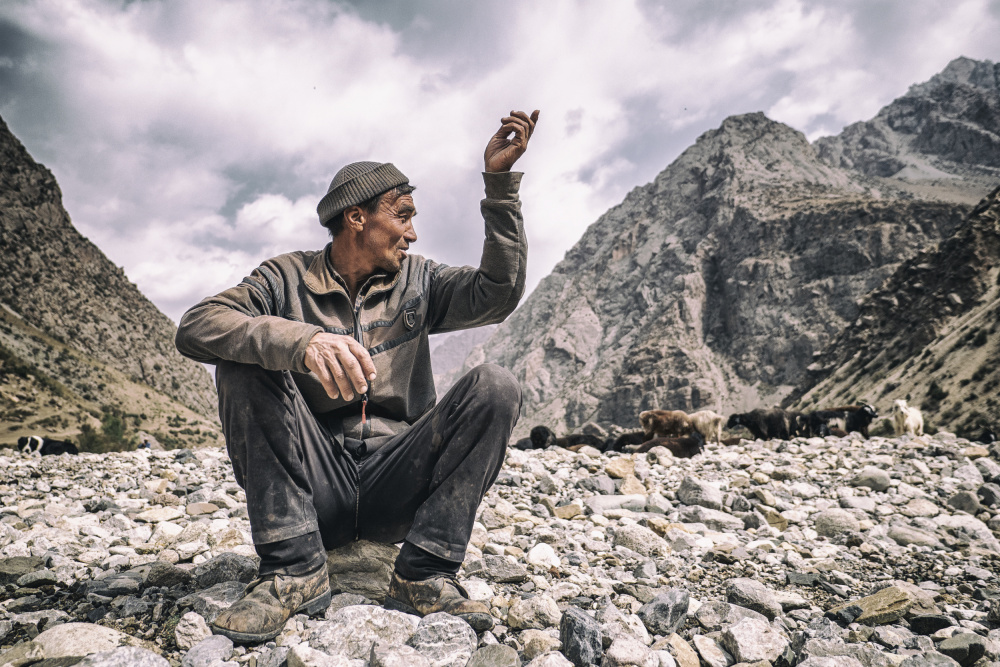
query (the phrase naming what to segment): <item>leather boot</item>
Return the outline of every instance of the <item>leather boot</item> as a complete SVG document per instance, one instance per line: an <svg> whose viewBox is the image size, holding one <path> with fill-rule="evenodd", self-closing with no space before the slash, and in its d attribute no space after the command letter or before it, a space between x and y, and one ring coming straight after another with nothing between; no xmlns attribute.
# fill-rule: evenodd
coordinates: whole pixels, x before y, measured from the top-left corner
<svg viewBox="0 0 1000 667"><path fill-rule="evenodd" d="M475 630L479 632L492 629L494 620L487 606L482 602L470 600L467 592L453 576L442 575L419 581L406 579L394 572L383 606L387 609L400 611L422 617L430 613L444 612L463 619Z"/></svg>
<svg viewBox="0 0 1000 667"><path fill-rule="evenodd" d="M324 611L330 605L331 595L326 562L321 567L311 573L297 577L275 574L256 579L249 584L243 597L219 615L212 624L213 633L229 637L236 643L244 644L259 643L271 640L282 631L287 620L295 614L304 613L311 615Z"/></svg>

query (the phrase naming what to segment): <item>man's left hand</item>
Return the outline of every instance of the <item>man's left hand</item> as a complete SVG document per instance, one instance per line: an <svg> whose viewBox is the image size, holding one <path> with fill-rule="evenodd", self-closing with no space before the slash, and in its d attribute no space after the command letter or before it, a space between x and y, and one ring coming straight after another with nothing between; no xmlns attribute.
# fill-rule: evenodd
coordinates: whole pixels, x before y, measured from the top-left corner
<svg viewBox="0 0 1000 667"><path fill-rule="evenodd" d="M522 111L512 111L510 116L501 119L502 125L490 140L485 150L484 159L486 172L504 172L509 171L518 158L525 152L529 140L540 112L536 109L530 116Z"/></svg>

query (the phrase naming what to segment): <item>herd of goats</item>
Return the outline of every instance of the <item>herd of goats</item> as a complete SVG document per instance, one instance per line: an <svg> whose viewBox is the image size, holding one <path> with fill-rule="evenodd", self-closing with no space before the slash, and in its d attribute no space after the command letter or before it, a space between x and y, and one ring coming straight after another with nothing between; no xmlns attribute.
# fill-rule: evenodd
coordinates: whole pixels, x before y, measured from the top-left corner
<svg viewBox="0 0 1000 667"><path fill-rule="evenodd" d="M593 447L601 451L646 452L657 446L670 450L675 457L690 458L701 452L706 442L712 439L718 444L733 445L740 443L741 437L722 438L722 429L746 429L755 439L764 440L778 439L785 440L797 437L844 437L855 431L867 440L870 426L879 416L873 405L859 404L802 413L778 408L763 409L759 408L746 413L735 413L726 418L708 409L690 414L677 410L650 410L640 413L639 420L643 429L605 438L589 433L580 433L557 437L547 426L535 426L529 436L516 442L514 447L525 450L557 446L576 451L585 446ZM896 436L908 435L915 436L923 435L923 418L919 409L900 399L894 402L890 416ZM997 440L992 430L988 427L975 441L988 444Z"/></svg>

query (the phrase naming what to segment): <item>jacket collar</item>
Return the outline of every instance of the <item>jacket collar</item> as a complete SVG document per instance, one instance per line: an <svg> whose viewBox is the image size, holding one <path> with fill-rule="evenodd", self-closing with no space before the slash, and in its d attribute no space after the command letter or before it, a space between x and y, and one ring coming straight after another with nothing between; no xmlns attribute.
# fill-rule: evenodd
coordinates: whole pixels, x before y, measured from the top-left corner
<svg viewBox="0 0 1000 667"><path fill-rule="evenodd" d="M311 261L303 281L309 291L318 295L323 295L338 292L350 298L343 278L337 273L330 260L330 251L331 245L329 242L321 252L316 254ZM366 295L388 290L394 287L398 281L401 271L393 274L378 273L371 276L365 284L369 286L365 291Z"/></svg>

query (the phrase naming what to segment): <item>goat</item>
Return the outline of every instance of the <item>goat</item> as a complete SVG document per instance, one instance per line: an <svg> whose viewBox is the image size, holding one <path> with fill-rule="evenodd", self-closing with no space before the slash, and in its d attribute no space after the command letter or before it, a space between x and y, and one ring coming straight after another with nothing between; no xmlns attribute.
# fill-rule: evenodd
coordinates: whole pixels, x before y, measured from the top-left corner
<svg viewBox="0 0 1000 667"><path fill-rule="evenodd" d="M748 429L755 438L764 440L777 439L787 440L797 428L792 422L796 421L795 414L776 408L766 410L758 408L748 413L737 413L730 415L725 428L730 429L741 427Z"/></svg>
<svg viewBox="0 0 1000 667"><path fill-rule="evenodd" d="M656 437L682 436L690 434L694 428L687 414L678 410L648 410L640 413L639 418L647 440Z"/></svg>
<svg viewBox="0 0 1000 667"><path fill-rule="evenodd" d="M77 447L71 442L51 439L45 437L33 436L26 436L18 439L18 449L23 453L42 456L51 455L70 454L77 455L79 452Z"/></svg>
<svg viewBox="0 0 1000 667"><path fill-rule="evenodd" d="M908 406L906 401L902 399L898 399L894 402L891 414L896 435L901 435L906 434L918 436L923 434L923 420L921 412L918 408Z"/></svg>
<svg viewBox="0 0 1000 667"><path fill-rule="evenodd" d="M810 435L822 437L829 435L831 429L829 422L835 419L842 420L846 426L846 415L843 411L835 410L817 410L811 412L806 416Z"/></svg>
<svg viewBox="0 0 1000 667"><path fill-rule="evenodd" d="M588 434L573 434L563 437L556 437L552 431L546 426L536 426L531 431L528 439L532 444L532 449L544 449L551 446L557 446L575 451L585 446L590 446L602 451L605 444L599 437ZM518 441L517 446L522 441Z"/></svg>
<svg viewBox="0 0 1000 667"><path fill-rule="evenodd" d="M681 437L658 437L647 440L638 447L634 452L641 453L647 452L654 447L661 446L666 448L677 458L691 458L703 451L705 444L705 438L699 431L694 431L690 435Z"/></svg>
<svg viewBox="0 0 1000 667"><path fill-rule="evenodd" d="M616 438L610 436L605 442L605 446L604 451L613 451L620 452L624 451L627 446L640 444L646 440L644 431L632 431L620 435Z"/></svg>
<svg viewBox="0 0 1000 667"><path fill-rule="evenodd" d="M704 410L693 413L688 416L694 430L702 434L708 442L713 436L716 443L721 442L721 438L722 426L725 418L711 410Z"/></svg>
<svg viewBox="0 0 1000 667"><path fill-rule="evenodd" d="M845 412L845 424L844 429L848 432L860 432L865 438L869 438L868 428L874 419L878 417L877 412L873 406L869 404L859 404L857 405L849 405L832 408L832 411Z"/></svg>
<svg viewBox="0 0 1000 667"><path fill-rule="evenodd" d="M993 430L989 427L985 427L983 433L974 441L984 444L991 444L997 440L996 436Z"/></svg>

